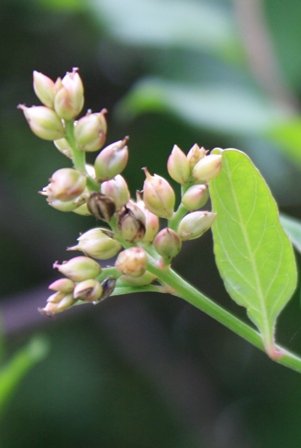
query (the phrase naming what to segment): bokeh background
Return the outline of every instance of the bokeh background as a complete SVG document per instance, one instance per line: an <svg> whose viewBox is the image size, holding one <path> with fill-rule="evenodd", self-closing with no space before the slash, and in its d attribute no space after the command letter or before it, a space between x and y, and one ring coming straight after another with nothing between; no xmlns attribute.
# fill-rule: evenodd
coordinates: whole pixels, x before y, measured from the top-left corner
<svg viewBox="0 0 301 448"><path fill-rule="evenodd" d="M246 152L260 169L284 213L301 219L301 51L301 2L297 0L21 0L0 0L0 286L2 319L0 395L3 399L0 424L0 448L83 448L284 448L300 448L301 376L273 363L263 354L185 302L170 296L140 295L111 298L98 306L77 307L52 321L39 315L36 308L43 305L48 294L47 285L58 276L51 268L54 261L67 259L66 247L74 244L79 234L95 224L94 219L52 210L37 193L56 169L67 166L68 161L48 142L37 139L30 131L16 104L38 104L32 89L32 70L38 70L55 79L78 66L85 85L86 107L98 111L104 107L108 109L108 143L130 134L130 161L125 173L133 193L141 187L143 180L142 165L163 176L167 175L166 160L175 142L186 152L196 142L207 147L236 147ZM182 255L174 263L175 269L205 293L243 319L246 312L231 302L224 289L214 263L210 233L201 239L185 245ZM301 353L301 318L299 290L281 316L277 330L279 342Z"/></svg>

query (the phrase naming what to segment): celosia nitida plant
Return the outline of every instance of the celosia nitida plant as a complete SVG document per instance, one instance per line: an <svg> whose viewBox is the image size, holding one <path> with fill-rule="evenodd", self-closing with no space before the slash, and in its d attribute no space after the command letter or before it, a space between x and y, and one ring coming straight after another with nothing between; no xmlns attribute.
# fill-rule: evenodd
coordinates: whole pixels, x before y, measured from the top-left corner
<svg viewBox="0 0 301 448"><path fill-rule="evenodd" d="M214 148L210 153L195 143L186 154L175 144L167 161L168 174L179 186L180 196L177 201L175 190L166 179L143 168L145 179L142 189L132 198L122 173L128 162L128 136L104 147L107 132L106 109L94 113L90 110L79 119L84 103L84 87L76 68L62 78L53 81L42 73L34 72L33 81L34 90L43 105L29 107L19 105L32 131L40 138L53 141L56 148L69 159L69 166L59 169L52 174L48 185L41 190L50 206L60 211L95 216L100 225L80 235L77 244L68 249L82 254L61 263L55 262L54 266L64 277L57 280L48 287L52 292L45 306L39 310L44 315L53 316L76 305L88 303L96 304L113 295L144 291L167 293L180 297L208 314L268 354L273 360L301 372L301 359L275 343L276 320L295 290L297 277L294 254L289 240L280 224L277 206L263 178L247 156L239 150ZM171 268L173 258L179 255L186 241L198 239L211 227L213 232L214 251L218 268L231 298L247 309L248 316L257 329L244 323L190 285ZM93 166L86 163L86 152L97 152ZM108 267L101 267L99 260L114 259ZM204 210L210 194L213 210Z"/></svg>

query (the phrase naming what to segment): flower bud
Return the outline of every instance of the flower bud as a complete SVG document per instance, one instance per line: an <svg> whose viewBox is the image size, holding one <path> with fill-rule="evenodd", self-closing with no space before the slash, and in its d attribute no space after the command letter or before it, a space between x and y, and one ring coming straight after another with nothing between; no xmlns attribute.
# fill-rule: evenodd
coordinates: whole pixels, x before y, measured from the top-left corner
<svg viewBox="0 0 301 448"><path fill-rule="evenodd" d="M71 159L72 159L73 156L72 149L69 144L65 138L61 138L61 139L54 140L54 142L53 142L56 147L62 154Z"/></svg>
<svg viewBox="0 0 301 448"><path fill-rule="evenodd" d="M43 308L39 308L38 311L45 316L49 317L53 317L58 313L66 310L73 306L75 304L76 300L74 300L72 293L66 294L62 292L58 292L56 293L51 295L47 300L46 306Z"/></svg>
<svg viewBox="0 0 301 448"><path fill-rule="evenodd" d="M90 211L89 211L86 203L83 203L83 204L79 206L73 210L72 211L77 214L83 216L91 216L91 215Z"/></svg>
<svg viewBox="0 0 301 448"><path fill-rule="evenodd" d="M162 256L165 259L169 260L176 256L180 252L182 244L181 240L178 234L173 230L168 228L164 228L157 234L153 242L153 245L158 254Z"/></svg>
<svg viewBox="0 0 301 448"><path fill-rule="evenodd" d="M142 241L145 234L145 217L143 211L133 201L129 201L127 205L122 209L120 211L118 215L118 219L117 223L120 235L124 239L129 242L137 242Z"/></svg>
<svg viewBox="0 0 301 448"><path fill-rule="evenodd" d="M82 256L77 257L73 258L60 264L57 262L54 263L53 267L56 268L63 274L67 277L76 282L78 282L92 278L94 278L101 273L101 268L98 263L94 260L88 257Z"/></svg>
<svg viewBox="0 0 301 448"><path fill-rule="evenodd" d="M107 278L101 282L101 284L103 291L99 301L94 301L93 304L97 304L100 301L102 301L109 297L113 292L115 288L116 284L116 278L110 277Z"/></svg>
<svg viewBox="0 0 301 448"><path fill-rule="evenodd" d="M72 293L74 288L74 284L72 280L65 278L60 278L49 285L49 289L54 291L61 292L68 294L68 293Z"/></svg>
<svg viewBox="0 0 301 448"><path fill-rule="evenodd" d="M188 214L180 221L178 229L178 233L180 237L183 241L190 240L198 238L209 229L212 225L217 215L216 213L204 211L197 211Z"/></svg>
<svg viewBox="0 0 301 448"><path fill-rule="evenodd" d="M78 239L79 244L75 246L68 248L68 250L79 250L83 252L88 256L98 259L105 260L114 257L122 248L121 244L112 238L113 232L106 229L97 228L93 228L82 234Z"/></svg>
<svg viewBox="0 0 301 448"><path fill-rule="evenodd" d="M175 144L172 151L168 159L167 166L168 172L172 179L181 184L187 183L190 177L190 173L191 171L189 163L187 158L183 151Z"/></svg>
<svg viewBox="0 0 301 448"><path fill-rule="evenodd" d="M115 265L118 271L125 275L133 277L138 277L144 274L146 270L147 266L147 257L146 253L143 248L139 247L132 247L119 253Z"/></svg>
<svg viewBox="0 0 301 448"><path fill-rule="evenodd" d="M83 107L84 103L83 85L80 77L77 72L77 68L74 68L71 73L67 73L62 80L58 79L55 85L57 91L55 97L54 102L54 106L55 110L59 117L65 120L71 120L75 118L81 111Z"/></svg>
<svg viewBox="0 0 301 448"><path fill-rule="evenodd" d="M136 203L143 212L145 217L145 234L142 241L147 243L151 243L158 232L160 227L159 218L154 214L147 210L143 201L141 198L140 193L138 190L136 193L137 201Z"/></svg>
<svg viewBox="0 0 301 448"><path fill-rule="evenodd" d="M148 271L145 271L141 276L137 277L135 277L127 275L122 275L120 278L121 281L126 284L132 286L145 286L151 284L155 279L156 281L156 276L152 274Z"/></svg>
<svg viewBox="0 0 301 448"><path fill-rule="evenodd" d="M107 180L113 179L116 175L122 172L126 166L128 159L128 148L126 145L129 137L125 137L124 139L111 144L103 149L99 154L95 160L94 166L97 180L101 183Z"/></svg>
<svg viewBox="0 0 301 448"><path fill-rule="evenodd" d="M101 285L97 280L93 279L88 279L78 283L77 284L74 289L73 294L74 299L78 299L83 300L87 302L92 302L97 301L101 298L103 291L103 289Z"/></svg>
<svg viewBox="0 0 301 448"><path fill-rule="evenodd" d="M116 207L116 211L118 211L129 201L130 197L130 193L125 179L119 174L112 179L107 181L106 181L101 184L101 193L108 197L112 199Z"/></svg>
<svg viewBox="0 0 301 448"><path fill-rule="evenodd" d="M175 203L175 194L172 188L168 182L162 177L155 174L154 176L151 175L145 167L144 170L146 177L143 187L143 199L146 207L149 211L153 213L159 217L168 219L172 217L173 212Z"/></svg>
<svg viewBox="0 0 301 448"><path fill-rule="evenodd" d="M216 177L220 172L222 168L222 155L210 154L199 161L194 167L192 173L193 178L199 183L202 183L210 180Z"/></svg>
<svg viewBox="0 0 301 448"><path fill-rule="evenodd" d="M58 116L53 110L48 108L44 106L37 106L27 107L23 105L19 105L18 108L22 110L27 121L33 133L42 139L49 140L54 140L59 139L64 137L65 131L62 122Z"/></svg>
<svg viewBox="0 0 301 448"><path fill-rule="evenodd" d="M55 83L48 77L40 72L34 71L33 74L33 87L36 95L43 104L47 107L53 109L54 107L54 100L56 91L55 88Z"/></svg>
<svg viewBox="0 0 301 448"><path fill-rule="evenodd" d="M187 159L191 168L193 168L196 164L197 163L206 156L206 151L204 147L201 147L201 148L196 144L194 144L187 154Z"/></svg>
<svg viewBox="0 0 301 448"><path fill-rule="evenodd" d="M87 204L88 209L92 215L98 219L109 222L113 216L116 210L115 203L108 197L101 193L94 192L96 193L92 193L88 199Z"/></svg>
<svg viewBox="0 0 301 448"><path fill-rule="evenodd" d="M198 184L189 188L184 194L182 198L182 205L189 211L193 211L197 210L205 205L209 198L209 194L207 186L203 184Z"/></svg>
<svg viewBox="0 0 301 448"><path fill-rule="evenodd" d="M54 200L64 201L69 202L81 195L84 191L86 186L86 178L81 173L76 170L72 168L63 168L56 171L52 176L50 180L50 184L42 189L42 194L48 196L50 202Z"/></svg>
<svg viewBox="0 0 301 448"><path fill-rule="evenodd" d="M84 196L80 196L71 201L63 201L56 199L51 199L47 198L47 201L50 206L59 211L66 212L71 212L71 211L75 212L78 208L82 206L85 200ZM42 194L44 194L43 191Z"/></svg>
<svg viewBox="0 0 301 448"><path fill-rule="evenodd" d="M98 151L103 145L106 139L107 125L105 118L106 109L104 109L99 113L92 113L88 114L77 121L74 130L74 134L78 148L86 152L91 152Z"/></svg>

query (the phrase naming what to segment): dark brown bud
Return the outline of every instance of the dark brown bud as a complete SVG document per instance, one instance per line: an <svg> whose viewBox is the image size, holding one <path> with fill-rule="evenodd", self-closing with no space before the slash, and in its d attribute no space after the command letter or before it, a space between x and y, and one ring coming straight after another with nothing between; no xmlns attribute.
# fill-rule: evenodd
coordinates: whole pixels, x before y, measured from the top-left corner
<svg viewBox="0 0 301 448"><path fill-rule="evenodd" d="M96 218L107 222L111 220L116 210L115 204L113 200L101 193L93 192L87 202L87 206L91 214L96 217Z"/></svg>
<svg viewBox="0 0 301 448"><path fill-rule="evenodd" d="M109 297L113 292L115 288L117 279L113 277L109 277L102 281L101 286L103 291L101 296L99 300L92 303L94 303L95 304L99 302L97 301L102 301Z"/></svg>
<svg viewBox="0 0 301 448"><path fill-rule="evenodd" d="M124 206L122 210L118 213L118 227L120 234L120 236L129 242L137 242L142 241L145 235L145 218L143 213L135 203L131 204L136 206L134 207L130 207Z"/></svg>

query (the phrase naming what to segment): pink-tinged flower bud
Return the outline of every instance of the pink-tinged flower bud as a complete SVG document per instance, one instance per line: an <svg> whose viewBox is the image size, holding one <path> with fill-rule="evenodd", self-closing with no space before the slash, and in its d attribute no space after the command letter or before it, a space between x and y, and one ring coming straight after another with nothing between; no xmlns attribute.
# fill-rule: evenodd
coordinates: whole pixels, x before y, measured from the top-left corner
<svg viewBox="0 0 301 448"><path fill-rule="evenodd" d="M143 201L140 196L140 192L136 191L137 200L137 204L143 212L145 217L145 234L142 241L146 243L151 243L158 232L160 227L159 218L154 214L147 210Z"/></svg>
<svg viewBox="0 0 301 448"><path fill-rule="evenodd" d="M98 259L104 260L109 259L115 256L122 248L121 244L112 238L114 234L110 231L106 229L97 228L93 228L82 234L78 239L79 244L75 246L68 248L68 250L79 250L83 252L88 256Z"/></svg>
<svg viewBox="0 0 301 448"><path fill-rule="evenodd" d="M47 198L47 201L50 206L59 211L65 212L69 212L73 211L74 212L84 203L85 199L83 196L80 196L71 201L63 201L56 199L51 199ZM42 194L44 194L43 191Z"/></svg>
<svg viewBox="0 0 301 448"><path fill-rule="evenodd" d="M101 184L101 193L108 197L112 199L116 207L116 211L118 211L129 201L130 197L130 193L125 179L119 174L112 179L107 181L106 181Z"/></svg>
<svg viewBox="0 0 301 448"><path fill-rule="evenodd" d="M74 284L72 280L65 278L60 278L49 285L49 289L54 291L61 292L66 293L64 294L72 293L74 288Z"/></svg>
<svg viewBox="0 0 301 448"><path fill-rule="evenodd" d="M210 154L199 161L194 167L192 173L193 178L199 183L203 183L212 179L216 177L220 172L222 168L222 156L215 154Z"/></svg>
<svg viewBox="0 0 301 448"><path fill-rule="evenodd" d="M193 211L197 210L205 205L209 198L209 194L207 186L203 184L198 184L189 188L184 194L182 198L182 205L189 211Z"/></svg>
<svg viewBox="0 0 301 448"><path fill-rule="evenodd" d="M172 188L168 182L162 177L155 174L153 177L145 167L144 170L146 177L143 187L143 198L145 206L149 211L153 213L157 216L163 218L171 218L174 210L175 200L175 194Z"/></svg>
<svg viewBox="0 0 301 448"><path fill-rule="evenodd" d="M187 158L183 151L175 144L172 151L168 159L167 166L168 172L172 179L178 183L183 184L187 183L190 177L191 171L189 163Z"/></svg>
<svg viewBox="0 0 301 448"><path fill-rule="evenodd" d="M146 253L143 248L139 247L132 247L119 253L115 265L118 271L125 275L133 277L138 277L142 276L145 272L147 267L147 257Z"/></svg>
<svg viewBox="0 0 301 448"><path fill-rule="evenodd" d="M216 213L204 211L198 211L187 214L181 221L178 228L178 233L180 237L183 241L196 239L203 235L212 225L217 215Z"/></svg>
<svg viewBox="0 0 301 448"><path fill-rule="evenodd" d="M152 274L148 271L145 272L145 273L138 277L134 277L127 275L122 275L120 278L121 281L126 284L132 286L145 286L150 284L154 281L156 280L156 276Z"/></svg>
<svg viewBox="0 0 301 448"><path fill-rule="evenodd" d="M196 144L194 144L187 154L187 158L190 166L192 169L199 161L205 157L207 152L204 147L201 147L201 148Z"/></svg>
<svg viewBox="0 0 301 448"><path fill-rule="evenodd" d="M164 259L170 260L178 254L181 250L182 242L178 234L173 230L168 228L164 228L157 234L153 242L153 246L160 256L161 255Z"/></svg>
<svg viewBox="0 0 301 448"><path fill-rule="evenodd" d="M54 100L56 91L55 87L55 83L48 77L40 72L34 71L33 74L33 87L36 95L42 103L47 107L53 109L54 107Z"/></svg>
<svg viewBox="0 0 301 448"><path fill-rule="evenodd" d="M47 300L46 306L43 308L39 308L38 311L45 316L50 317L54 317L55 315L56 314L66 310L72 307L76 302L73 297L72 293L66 294L62 292L58 292L56 293L51 295Z"/></svg>
<svg viewBox="0 0 301 448"><path fill-rule="evenodd" d="M112 199L104 195L105 194L94 192L96 193L92 193L88 199L87 204L88 209L93 216L100 220L108 222L111 220L116 210L115 204Z"/></svg>
<svg viewBox="0 0 301 448"><path fill-rule="evenodd" d="M78 282L92 278L94 278L101 273L101 268L98 263L94 260L88 257L82 256L77 257L73 258L60 264L57 262L54 263L53 267L58 269L62 274L74 281Z"/></svg>
<svg viewBox="0 0 301 448"><path fill-rule="evenodd" d="M49 140L54 140L59 139L64 137L65 131L62 122L58 116L53 110L48 108L44 106L37 106L27 107L23 105L19 105L18 108L22 110L27 121L33 133L37 136L42 139Z"/></svg>
<svg viewBox="0 0 301 448"><path fill-rule="evenodd" d="M77 284L74 289L73 294L74 299L78 299L83 300L87 302L93 302L97 301L101 298L103 291L103 289L101 285L97 280L93 279L89 279L78 283Z"/></svg>
<svg viewBox="0 0 301 448"><path fill-rule="evenodd" d="M129 137L125 137L124 139L111 144L103 149L96 158L94 163L96 178L100 183L114 178L118 174L122 172L126 166L128 159L128 148L126 145Z"/></svg>
<svg viewBox="0 0 301 448"><path fill-rule="evenodd" d="M62 80L58 79L55 84L56 90L57 90L54 101L54 106L55 110L59 117L65 120L71 120L75 118L81 111L83 107L84 103L84 91L82 82L80 77L77 72L75 67L72 72L66 74Z"/></svg>
<svg viewBox="0 0 301 448"><path fill-rule="evenodd" d="M72 168L63 168L58 170L54 173L50 179L50 184L42 189L42 194L47 196L50 202L54 200L64 201L69 202L73 200L79 196L84 192L86 185L86 177L76 170Z"/></svg>
<svg viewBox="0 0 301 448"><path fill-rule="evenodd" d="M133 202L134 201L129 201L127 205L121 209L118 215L117 223L120 236L124 239L129 242L138 242L142 241L145 234L145 216L143 212L138 205Z"/></svg>
<svg viewBox="0 0 301 448"><path fill-rule="evenodd" d="M61 139L56 140L53 142L56 147L62 154L71 159L72 159L73 155L72 149L65 138L61 138Z"/></svg>
<svg viewBox="0 0 301 448"><path fill-rule="evenodd" d="M78 148L86 152L91 152L98 151L103 145L106 139L107 125L105 117L106 110L104 109L99 113L89 113L85 116L79 119L76 123L74 129L74 134Z"/></svg>

